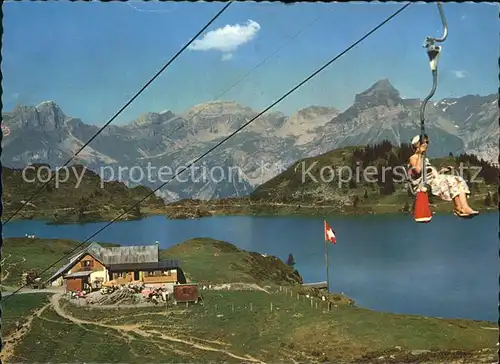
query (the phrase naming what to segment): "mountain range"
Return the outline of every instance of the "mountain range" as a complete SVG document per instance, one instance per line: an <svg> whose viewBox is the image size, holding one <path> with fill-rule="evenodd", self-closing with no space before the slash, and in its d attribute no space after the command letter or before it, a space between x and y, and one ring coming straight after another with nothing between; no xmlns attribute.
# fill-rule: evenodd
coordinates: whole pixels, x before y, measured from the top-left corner
<svg viewBox="0 0 500 364"><path fill-rule="evenodd" d="M185 172L187 181L172 180L157 193L168 201L186 198L208 199L248 195L257 186L274 177L299 159L318 155L339 147L370 144L388 140L395 145L407 142L420 131L419 114L421 99L404 99L386 78L375 83L368 89L356 95L352 105L344 112L331 107L313 106L302 109L290 116L277 112L267 112L196 164L204 166L206 171L214 171L215 166L221 167L214 174L214 178L224 177L218 184L199 171L193 174L190 169ZM148 112L126 125L110 125L85 148L73 161L101 174L104 179L120 179L131 185L140 184L154 188L172 178L177 168L182 168L242 126L260 112L231 101L216 101L198 105L179 115L167 110L159 113ZM35 106L18 105L10 112L2 113L2 121L10 130L10 134L3 139L2 164L12 168L21 168L31 163L46 163L53 167L62 166L88 140L98 131L99 126L86 124L80 119L66 115L54 101L47 101ZM426 109L426 130L432 143L428 153L431 158L466 152L495 163L498 163L499 121L498 93L486 96L470 95L458 98L447 98L434 103L430 102ZM150 168L150 176L141 178L130 169L138 165L144 173ZM167 166L170 170L164 168L162 178L158 174L158 167ZM125 172L119 175L119 166Z"/></svg>

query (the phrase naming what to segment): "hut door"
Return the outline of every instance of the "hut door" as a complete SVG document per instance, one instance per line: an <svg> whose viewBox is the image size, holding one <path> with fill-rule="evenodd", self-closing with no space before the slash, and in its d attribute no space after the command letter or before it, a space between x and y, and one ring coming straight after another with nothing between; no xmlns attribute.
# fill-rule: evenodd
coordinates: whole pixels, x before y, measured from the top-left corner
<svg viewBox="0 0 500 364"><path fill-rule="evenodd" d="M134 271L134 281L138 281L140 280L140 276L139 271Z"/></svg>

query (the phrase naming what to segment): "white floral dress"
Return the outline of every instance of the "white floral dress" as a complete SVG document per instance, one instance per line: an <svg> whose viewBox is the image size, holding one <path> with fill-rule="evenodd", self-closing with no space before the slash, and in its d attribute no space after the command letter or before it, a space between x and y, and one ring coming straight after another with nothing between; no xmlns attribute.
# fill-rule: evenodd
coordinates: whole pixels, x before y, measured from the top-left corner
<svg viewBox="0 0 500 364"><path fill-rule="evenodd" d="M427 175L427 184L430 186L432 194L439 197L443 200L450 201L462 193L470 196L470 190L466 182L462 177L455 175L451 175L439 173L436 168L432 166L427 157L425 160ZM415 178L409 178L413 189L415 192L421 180L420 174L416 174L419 176ZM411 166L409 166L409 171L411 171Z"/></svg>

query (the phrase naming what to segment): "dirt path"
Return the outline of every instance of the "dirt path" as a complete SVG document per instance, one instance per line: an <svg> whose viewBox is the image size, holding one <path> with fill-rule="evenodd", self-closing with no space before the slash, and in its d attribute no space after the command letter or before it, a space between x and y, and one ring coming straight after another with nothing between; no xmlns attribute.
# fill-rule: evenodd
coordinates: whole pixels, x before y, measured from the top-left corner
<svg viewBox="0 0 500 364"><path fill-rule="evenodd" d="M21 259L21 261L14 263L10 263L6 264L6 266L2 268L2 275L0 279L0 281L4 281L9 277L10 273L11 272L7 270L10 269L10 268L22 263L26 262L26 260L23 256ZM11 254L10 254L0 262L0 266L4 266L5 263L7 259L11 257Z"/></svg>
<svg viewBox="0 0 500 364"><path fill-rule="evenodd" d="M60 293L64 292L64 287L51 287L47 288L40 289L28 288L23 288L15 293L16 295L21 294L26 294L47 293ZM2 293L2 297L6 297L12 295L17 288L18 287L12 287L13 291L3 291Z"/></svg>
<svg viewBox="0 0 500 364"><path fill-rule="evenodd" d="M39 317L43 311L51 305L51 303L48 303L41 308L37 310L31 315L28 317L27 321L20 326L16 331L4 338L3 343L4 345L0 354L1 362L5 363L11 358L14 352L16 346L26 334L30 331L33 320L35 317Z"/></svg>
<svg viewBox="0 0 500 364"><path fill-rule="evenodd" d="M0 282L2 282L6 280L10 274L10 273L7 268L10 268L10 264L7 265L7 267L4 267L5 263L6 260L11 257L11 254L9 254L9 255L0 261L0 267L2 268L1 271Z"/></svg>
<svg viewBox="0 0 500 364"><path fill-rule="evenodd" d="M129 333L134 333L149 339L162 339L166 341L185 344L199 350L217 352L223 353L233 358L247 362L251 362L264 364L266 363L249 355L243 357L232 353L227 350L200 344L182 339L153 330L145 330L138 328L142 325L113 325L79 319L72 316L64 311L60 304L62 296L61 294L56 294L51 297L52 307L59 316L78 325L93 325L115 330L130 337Z"/></svg>
<svg viewBox="0 0 500 364"><path fill-rule="evenodd" d="M0 281L4 281L9 277L10 273L7 268L10 268L11 264L7 265L7 267L3 269L2 276L0 279Z"/></svg>

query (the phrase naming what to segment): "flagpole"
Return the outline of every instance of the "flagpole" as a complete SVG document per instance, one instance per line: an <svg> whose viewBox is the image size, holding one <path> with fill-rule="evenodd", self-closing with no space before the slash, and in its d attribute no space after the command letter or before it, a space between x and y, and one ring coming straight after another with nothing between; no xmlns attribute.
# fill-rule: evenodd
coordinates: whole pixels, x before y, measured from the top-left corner
<svg viewBox="0 0 500 364"><path fill-rule="evenodd" d="M328 294L329 292L329 267L328 250L328 246L326 236L326 217L324 217L324 242L325 262L326 273L327 289Z"/></svg>

